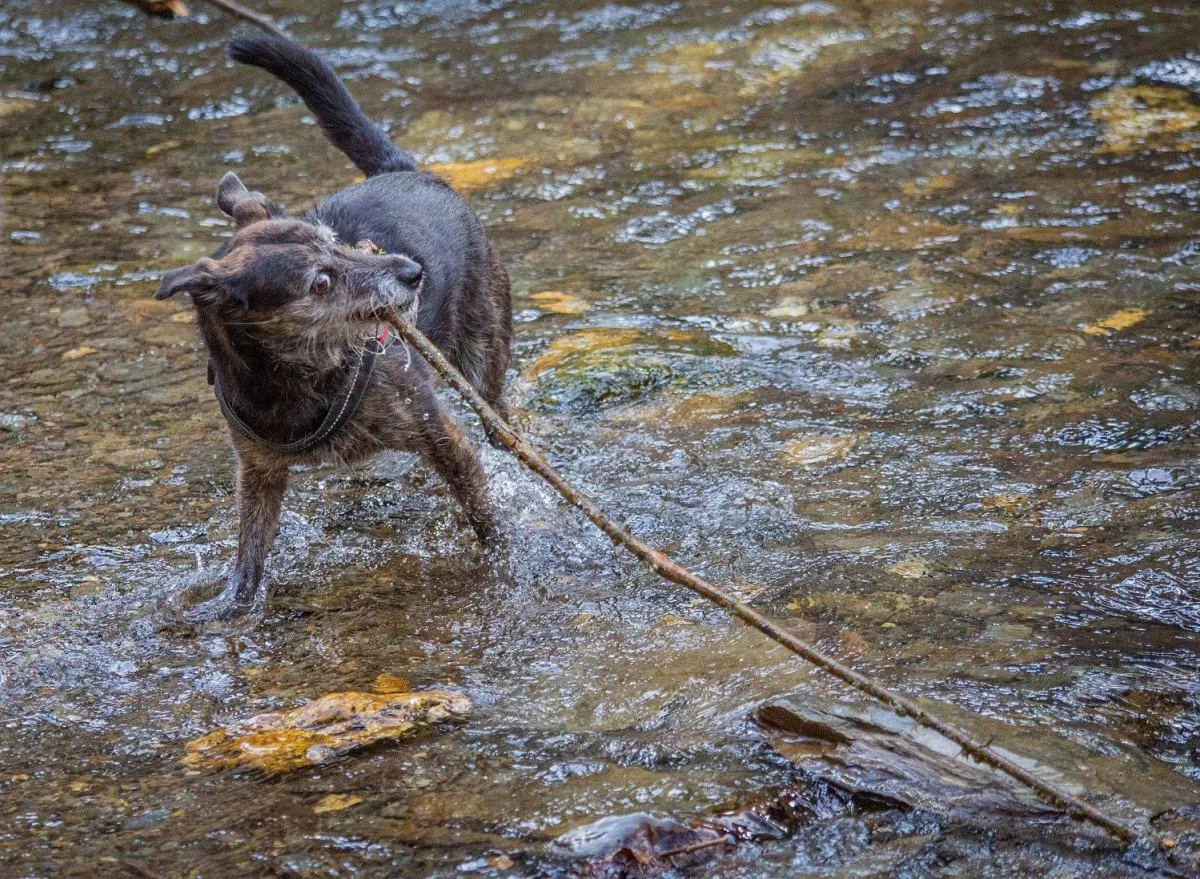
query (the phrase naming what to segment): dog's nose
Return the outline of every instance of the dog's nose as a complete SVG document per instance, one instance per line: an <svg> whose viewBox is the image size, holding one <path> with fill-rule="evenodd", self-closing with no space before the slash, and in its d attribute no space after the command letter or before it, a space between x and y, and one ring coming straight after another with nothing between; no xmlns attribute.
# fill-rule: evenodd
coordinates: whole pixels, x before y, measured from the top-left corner
<svg viewBox="0 0 1200 879"><path fill-rule="evenodd" d="M395 270L398 278L405 283L411 285L417 284L421 279L423 275L423 267L416 261L406 256L396 256L397 264Z"/></svg>

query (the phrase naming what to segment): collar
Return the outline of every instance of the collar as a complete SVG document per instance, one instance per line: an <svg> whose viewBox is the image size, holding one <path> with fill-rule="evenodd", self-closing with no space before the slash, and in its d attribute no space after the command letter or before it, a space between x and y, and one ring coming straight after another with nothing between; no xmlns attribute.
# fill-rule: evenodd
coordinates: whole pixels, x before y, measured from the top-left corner
<svg viewBox="0 0 1200 879"><path fill-rule="evenodd" d="M268 439L256 430L225 393L218 379L211 360L208 365L208 382L213 386L220 409L230 427L259 444L278 452L294 454L303 454L331 441L359 411L374 371L376 359L400 341L387 323L379 322L373 336L366 339L355 360L348 370L342 387L332 400L320 425L309 435L288 443L279 443Z"/></svg>

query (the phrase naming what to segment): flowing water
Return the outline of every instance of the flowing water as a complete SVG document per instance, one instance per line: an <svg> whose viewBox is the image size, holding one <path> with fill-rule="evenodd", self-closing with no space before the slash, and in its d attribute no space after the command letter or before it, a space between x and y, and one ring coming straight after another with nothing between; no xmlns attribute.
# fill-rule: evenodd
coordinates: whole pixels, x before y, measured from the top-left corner
<svg viewBox="0 0 1200 879"><path fill-rule="evenodd" d="M1200 386L1200 8L1190 1L1005 3L842 0L787 2L272 1L258 5L328 55L373 118L467 193L511 267L518 324L509 393L520 423L565 473L646 538L866 672L1103 795L1102 804L1132 818L1158 813L1186 844L1200 794ZM608 816L711 817L775 795L809 803L803 827L677 864L675 872L708 876L1146 876L1081 828L1032 829L855 802L783 758L752 718L755 707L786 693L857 698L725 616L637 567L498 450L482 452L510 544L498 558L483 557L439 483L408 456L297 473L270 565L272 598L262 619L195 630L164 623L182 591L216 581L234 548L230 453L186 304L150 300L161 272L208 253L230 232L211 198L226 169L296 210L356 178L286 88L221 56L232 22L197 1L188 20L162 21L115 2L8 0L0 12L0 333L0 873L6 876L533 876L626 870L558 838ZM368 689L380 673L469 694L475 706L467 721L287 776L184 772L183 743L221 724L343 690ZM349 808L313 810L330 793Z"/></svg>

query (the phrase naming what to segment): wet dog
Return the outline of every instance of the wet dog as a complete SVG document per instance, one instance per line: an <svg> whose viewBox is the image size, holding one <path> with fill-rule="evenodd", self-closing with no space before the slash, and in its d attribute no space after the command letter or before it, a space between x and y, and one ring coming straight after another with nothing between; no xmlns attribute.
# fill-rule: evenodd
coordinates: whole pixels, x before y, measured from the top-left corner
<svg viewBox="0 0 1200 879"><path fill-rule="evenodd" d="M230 430L237 463L238 548L235 564L217 596L191 610L188 618L207 619L243 614L259 601L265 558L275 536L290 465L318 461L352 462L390 448L417 452L444 479L480 539L486 543L497 533L478 456L453 419L438 403L430 372L420 358L409 355L378 318L384 308L410 312L417 324L493 406L503 413L502 390L511 347L511 298L507 273L467 204L441 178L419 171L412 156L396 146L363 112L328 65L307 47L278 37L233 40L228 51L234 60L267 70L294 88L329 138L368 178L341 190L302 215L291 217L261 193L249 191L231 171L220 181L216 203L235 223L234 235L210 257L164 275L155 299L186 293L194 304L200 335L209 357L209 377Z"/></svg>

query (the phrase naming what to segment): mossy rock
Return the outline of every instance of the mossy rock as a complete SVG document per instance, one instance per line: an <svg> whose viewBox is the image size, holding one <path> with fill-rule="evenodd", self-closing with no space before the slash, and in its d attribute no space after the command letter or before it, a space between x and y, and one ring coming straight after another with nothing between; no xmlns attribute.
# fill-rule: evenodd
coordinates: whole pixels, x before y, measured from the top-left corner
<svg viewBox="0 0 1200 879"><path fill-rule="evenodd" d="M642 400L661 388L680 385L704 369L704 360L710 357L732 355L734 351L731 346L694 331L668 331L656 332L633 329L596 328L578 331L557 339L522 374L531 387L528 403L536 408L557 411L591 411Z"/></svg>

